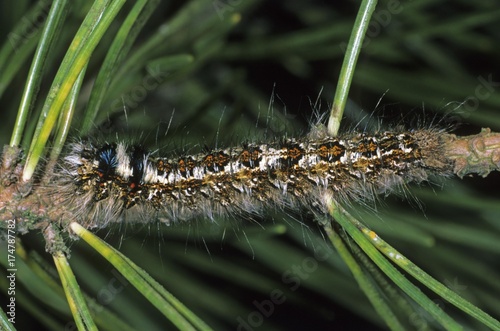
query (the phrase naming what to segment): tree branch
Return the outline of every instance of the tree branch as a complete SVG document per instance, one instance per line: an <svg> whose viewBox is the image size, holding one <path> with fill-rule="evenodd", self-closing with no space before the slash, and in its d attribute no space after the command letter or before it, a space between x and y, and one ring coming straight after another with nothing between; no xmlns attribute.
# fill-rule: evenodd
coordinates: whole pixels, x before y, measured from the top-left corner
<svg viewBox="0 0 500 331"><path fill-rule="evenodd" d="M500 170L500 133L491 132L490 128L483 128L479 134L470 136L461 137L451 134L444 136L445 144L445 154L454 164L453 172L462 179L466 175L475 173L485 177L491 172Z"/></svg>

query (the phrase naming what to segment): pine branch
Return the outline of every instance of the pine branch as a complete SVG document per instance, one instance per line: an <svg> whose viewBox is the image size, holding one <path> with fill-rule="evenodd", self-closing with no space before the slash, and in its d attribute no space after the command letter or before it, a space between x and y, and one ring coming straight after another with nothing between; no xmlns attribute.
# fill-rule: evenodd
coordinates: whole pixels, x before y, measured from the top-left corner
<svg viewBox="0 0 500 331"><path fill-rule="evenodd" d="M474 174L478 174L485 178L491 171L500 171L500 133L491 132L490 128L483 128L479 134L470 136L461 137L451 134L445 136L445 151L446 157L450 159L454 163L453 172L462 179L465 175Z"/></svg>

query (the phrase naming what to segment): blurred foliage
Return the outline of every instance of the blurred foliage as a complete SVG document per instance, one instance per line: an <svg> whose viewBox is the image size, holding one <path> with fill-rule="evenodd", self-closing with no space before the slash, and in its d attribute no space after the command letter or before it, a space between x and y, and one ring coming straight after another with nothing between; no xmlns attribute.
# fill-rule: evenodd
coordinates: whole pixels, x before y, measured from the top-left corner
<svg viewBox="0 0 500 331"><path fill-rule="evenodd" d="M102 84L96 93L92 89L114 37L134 3L126 3L94 52L83 80L73 120L72 136L132 137L158 150L159 155L197 151L205 146L224 145L246 141L304 134L317 116L329 110L345 48L359 4L352 1L288 1L270 2L250 0L242 1L160 1L129 49L125 49L107 84ZM215 225L202 220L168 227L154 223L146 227L120 226L99 231L99 235L146 270L178 298L216 330L235 329L243 320L260 330L334 329L345 330L386 328L337 254L330 248L310 216L297 211L285 215L271 211L256 222L238 219ZM345 116L345 129L404 123L427 125L432 121L453 126L459 134L476 133L481 125L500 131L500 106L499 33L500 8L496 1L380 1L358 63ZM500 319L499 283L500 225L500 176L492 173L488 178L436 179L434 184L410 187L411 197L388 197L375 206L350 206L354 214L424 270L490 314ZM0 3L0 96L1 100L0 143L8 143L33 54L50 1L23 1ZM110 281L119 279L115 270L82 242L71 242L71 266L83 290L135 329L164 330L167 322L136 290L126 284L109 298ZM39 232L21 236L30 263L18 271L18 330L37 329L63 330L66 323L72 320L64 300L54 293L48 295L45 283L29 271L39 264L53 274L54 270ZM33 103L22 145L26 149L55 74L72 39L91 5L85 1L73 1L46 63L37 99ZM432 299L467 328L478 330L486 328L456 310L443 299L428 293ZM405 322L413 330L425 324L428 330L437 328L432 318L415 306ZM270 299L272 290L282 291L286 301L273 307L273 313L261 319L256 305ZM289 278L299 265L312 269L301 277ZM328 260L309 265L319 251L328 252ZM88 128L86 114L94 109L98 112ZM92 101L98 91L104 93L99 103ZM0 284L4 296L5 277L1 277Z"/></svg>

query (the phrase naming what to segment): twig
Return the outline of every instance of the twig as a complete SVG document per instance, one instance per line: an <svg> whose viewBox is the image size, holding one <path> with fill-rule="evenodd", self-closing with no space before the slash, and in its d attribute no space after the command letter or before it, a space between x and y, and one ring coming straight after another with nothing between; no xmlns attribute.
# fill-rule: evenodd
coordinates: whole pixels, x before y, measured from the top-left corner
<svg viewBox="0 0 500 331"><path fill-rule="evenodd" d="M479 134L470 136L461 137L451 134L444 136L445 144L445 153L447 158L451 160L454 164L453 172L462 179L465 175L474 174L478 174L485 178L491 171L500 171L500 133L491 132L490 128L483 128Z"/></svg>

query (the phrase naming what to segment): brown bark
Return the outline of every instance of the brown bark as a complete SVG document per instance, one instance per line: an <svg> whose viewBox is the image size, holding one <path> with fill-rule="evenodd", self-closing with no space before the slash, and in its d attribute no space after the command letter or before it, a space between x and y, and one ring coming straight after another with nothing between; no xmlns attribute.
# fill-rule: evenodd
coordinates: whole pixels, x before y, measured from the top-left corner
<svg viewBox="0 0 500 331"><path fill-rule="evenodd" d="M500 133L491 132L490 128L483 128L479 134L470 136L458 137L452 134L448 134L444 137L445 151L446 156L454 163L454 167L453 172L462 179L465 175L474 174L478 174L485 178L491 171L500 171Z"/></svg>

